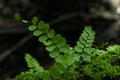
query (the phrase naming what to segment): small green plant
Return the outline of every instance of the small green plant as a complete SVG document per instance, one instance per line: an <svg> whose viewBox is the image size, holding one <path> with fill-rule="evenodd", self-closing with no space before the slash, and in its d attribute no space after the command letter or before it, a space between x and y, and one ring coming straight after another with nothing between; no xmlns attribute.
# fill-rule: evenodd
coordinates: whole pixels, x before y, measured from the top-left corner
<svg viewBox="0 0 120 80"><path fill-rule="evenodd" d="M92 60L91 62L84 66L83 70L83 74L82 75L90 77L91 79L98 80L102 80L102 78L109 77L111 80L117 76L120 76L120 46L116 45L112 46L107 47L107 50L103 52L100 56L98 56L93 59Z"/></svg>
<svg viewBox="0 0 120 80"><path fill-rule="evenodd" d="M56 34L54 30L50 28L50 26L42 21L39 21L37 17L33 17L31 21L31 25L27 28L33 33L33 35L38 37L38 41L44 44L45 45L45 49L49 52L49 55L50 57L55 59L55 63L50 69L46 70L41 66L39 64L36 59L31 56L31 55L27 53L25 56L25 59L29 68L29 70L25 72L23 72L19 75L18 75L13 79L11 80L79 80L84 80L85 75L86 76L90 79L100 80L105 77L107 76L111 77L111 79L116 76L120 76L120 69L119 71L120 65L119 67L120 63L116 60L119 60L120 56L120 50L119 46L109 46L106 51L104 50L96 49L92 47L94 40L95 36L95 32L93 31L91 26L85 26L85 27L79 39L74 47L72 47L68 44L67 43L65 38L60 34ZM25 23L27 23L29 22L25 20L21 20L21 18L19 14L17 13L15 16L16 20L20 20ZM117 65L113 63L116 62L117 62ZM82 69L81 70L81 71L78 70Z"/></svg>

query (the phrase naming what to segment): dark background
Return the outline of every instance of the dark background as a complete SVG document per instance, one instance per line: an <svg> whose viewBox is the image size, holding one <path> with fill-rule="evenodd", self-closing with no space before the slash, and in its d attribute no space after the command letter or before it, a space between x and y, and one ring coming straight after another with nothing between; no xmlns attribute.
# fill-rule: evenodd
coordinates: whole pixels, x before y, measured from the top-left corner
<svg viewBox="0 0 120 80"><path fill-rule="evenodd" d="M50 24L51 28L55 29L56 33L60 33L65 37L66 37L68 43L72 46L74 46L80 35L85 26L92 26L93 28L96 32L96 36L95 41L93 46L99 46L106 42L108 42L110 45L115 44L119 44L120 42L120 33L119 35L120 29L119 25L120 26L119 16L120 15L115 12L116 7L109 1L111 0L0 0L0 80L4 80L4 79L9 77L12 78L16 75L23 71L27 70L27 67L24 58L25 53L29 53L36 58L45 69L47 69L52 65L53 59L49 58L48 53L44 50L44 46L40 43L38 42L37 37L35 37L31 36L29 31L27 30L28 25L22 23L14 20L14 14L15 12L19 12L22 16L23 19L31 20L33 16L37 16L39 19L44 21Z"/></svg>

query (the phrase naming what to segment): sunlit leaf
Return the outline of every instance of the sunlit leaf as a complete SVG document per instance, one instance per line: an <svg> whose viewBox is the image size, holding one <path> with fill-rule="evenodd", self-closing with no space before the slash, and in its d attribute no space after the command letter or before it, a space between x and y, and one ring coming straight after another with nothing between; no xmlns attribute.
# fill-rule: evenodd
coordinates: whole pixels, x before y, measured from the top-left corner
<svg viewBox="0 0 120 80"><path fill-rule="evenodd" d="M40 66L37 60L30 55L31 54L26 53L25 55L25 59L27 63L29 68L30 68L30 71L40 71L40 72L44 71L43 67Z"/></svg>
<svg viewBox="0 0 120 80"><path fill-rule="evenodd" d="M71 56L67 54L63 54L65 55L60 55L55 58L55 61L60 63L66 68L68 68L72 63L73 65L74 60L75 59Z"/></svg>
<svg viewBox="0 0 120 80"><path fill-rule="evenodd" d="M67 53L69 51L70 47L67 43L65 46L64 44L64 46L60 48L60 52Z"/></svg>
<svg viewBox="0 0 120 80"><path fill-rule="evenodd" d="M53 42L56 43L59 41L61 41L59 40L63 37L59 34L56 34L52 39Z"/></svg>
<svg viewBox="0 0 120 80"><path fill-rule="evenodd" d="M40 36L43 32L40 30L38 29L33 32L34 36Z"/></svg>
<svg viewBox="0 0 120 80"><path fill-rule="evenodd" d="M74 60L79 61L80 59L80 54L73 54L74 58Z"/></svg>
<svg viewBox="0 0 120 80"><path fill-rule="evenodd" d="M41 42L44 42L49 38L45 35L41 35L43 36L40 36L38 40Z"/></svg>
<svg viewBox="0 0 120 80"><path fill-rule="evenodd" d="M74 49L76 52L80 52L81 53L83 51L82 48L78 47L80 46L75 46Z"/></svg>
<svg viewBox="0 0 120 80"><path fill-rule="evenodd" d="M91 48L84 48L84 52L87 52L89 54L93 52L93 49Z"/></svg>
<svg viewBox="0 0 120 80"><path fill-rule="evenodd" d="M56 44L56 47L60 48L61 47L65 45L66 43L66 42L65 38L61 38Z"/></svg>
<svg viewBox="0 0 120 80"><path fill-rule="evenodd" d="M51 46L47 46L46 49L46 50L50 52L54 50L56 47L55 45L49 45Z"/></svg>
<svg viewBox="0 0 120 80"><path fill-rule="evenodd" d="M90 56L86 54L83 55L83 60L89 62L91 61L91 56Z"/></svg>
<svg viewBox="0 0 120 80"><path fill-rule="evenodd" d="M88 43L93 43L94 41L93 37L92 39L88 39L87 42Z"/></svg>
<svg viewBox="0 0 120 80"><path fill-rule="evenodd" d="M43 45L49 46L53 43L52 42L51 40L48 40L43 42L45 44Z"/></svg>
<svg viewBox="0 0 120 80"><path fill-rule="evenodd" d="M85 44L85 47L91 47L92 45L92 43L89 43Z"/></svg>
<svg viewBox="0 0 120 80"><path fill-rule="evenodd" d="M77 41L77 45L81 48L84 48L84 44L83 44L79 41Z"/></svg>
<svg viewBox="0 0 120 80"><path fill-rule="evenodd" d="M49 30L48 34L47 34L49 38L53 38L55 34L55 31L51 29L52 30Z"/></svg>
<svg viewBox="0 0 120 80"><path fill-rule="evenodd" d="M37 26L33 25L31 25L27 28L31 31L33 31L37 29Z"/></svg>
<svg viewBox="0 0 120 80"><path fill-rule="evenodd" d="M86 39L85 41L82 37L79 41L81 42L79 43L85 44L86 43Z"/></svg>
<svg viewBox="0 0 120 80"><path fill-rule="evenodd" d="M49 53L49 56L52 58L54 58L58 56L60 52L59 49L55 49Z"/></svg>
<svg viewBox="0 0 120 80"><path fill-rule="evenodd" d="M92 29L92 27L90 26L85 26L85 30L87 33L91 33Z"/></svg>

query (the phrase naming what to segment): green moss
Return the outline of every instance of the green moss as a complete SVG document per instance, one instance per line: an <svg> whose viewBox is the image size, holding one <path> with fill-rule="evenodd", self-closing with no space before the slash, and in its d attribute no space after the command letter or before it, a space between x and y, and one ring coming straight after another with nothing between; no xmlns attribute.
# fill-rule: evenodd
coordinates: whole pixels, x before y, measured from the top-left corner
<svg viewBox="0 0 120 80"><path fill-rule="evenodd" d="M82 75L89 77L92 79L97 80L102 80L102 78L109 77L111 79L116 78L114 77L120 76L120 54L119 49L120 51L120 46L116 45L112 46L107 47L107 51L102 51L101 53L101 55L97 56L93 59L92 60L91 62L85 65L84 64ZM98 53L99 52L102 50L99 51L98 49Z"/></svg>

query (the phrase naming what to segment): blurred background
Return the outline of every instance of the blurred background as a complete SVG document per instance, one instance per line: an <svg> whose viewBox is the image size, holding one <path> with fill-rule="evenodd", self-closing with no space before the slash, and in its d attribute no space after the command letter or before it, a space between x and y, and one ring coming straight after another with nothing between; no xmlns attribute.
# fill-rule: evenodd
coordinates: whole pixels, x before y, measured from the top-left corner
<svg viewBox="0 0 120 80"><path fill-rule="evenodd" d="M44 21L50 24L51 28L52 28L57 32L55 33L59 33L63 35L63 37L66 37L68 43L72 46L74 46L80 35L85 26L92 26L93 28L96 32L96 36L94 44L94 46L99 46L108 42L109 45L116 44L120 44L120 16L120 0L0 0L0 80L4 80L6 78L12 78L16 75L23 71L27 70L27 67L24 58L25 53L29 53L36 58L45 69L47 69L52 65L53 59L52 59L48 56L48 52L45 51L44 48L43 44L39 43L37 39L39 39L37 37L33 37L27 29L28 25L22 23L14 20L14 14L17 12L21 14L22 18L27 20L31 20L33 16L37 16L39 19Z"/></svg>

